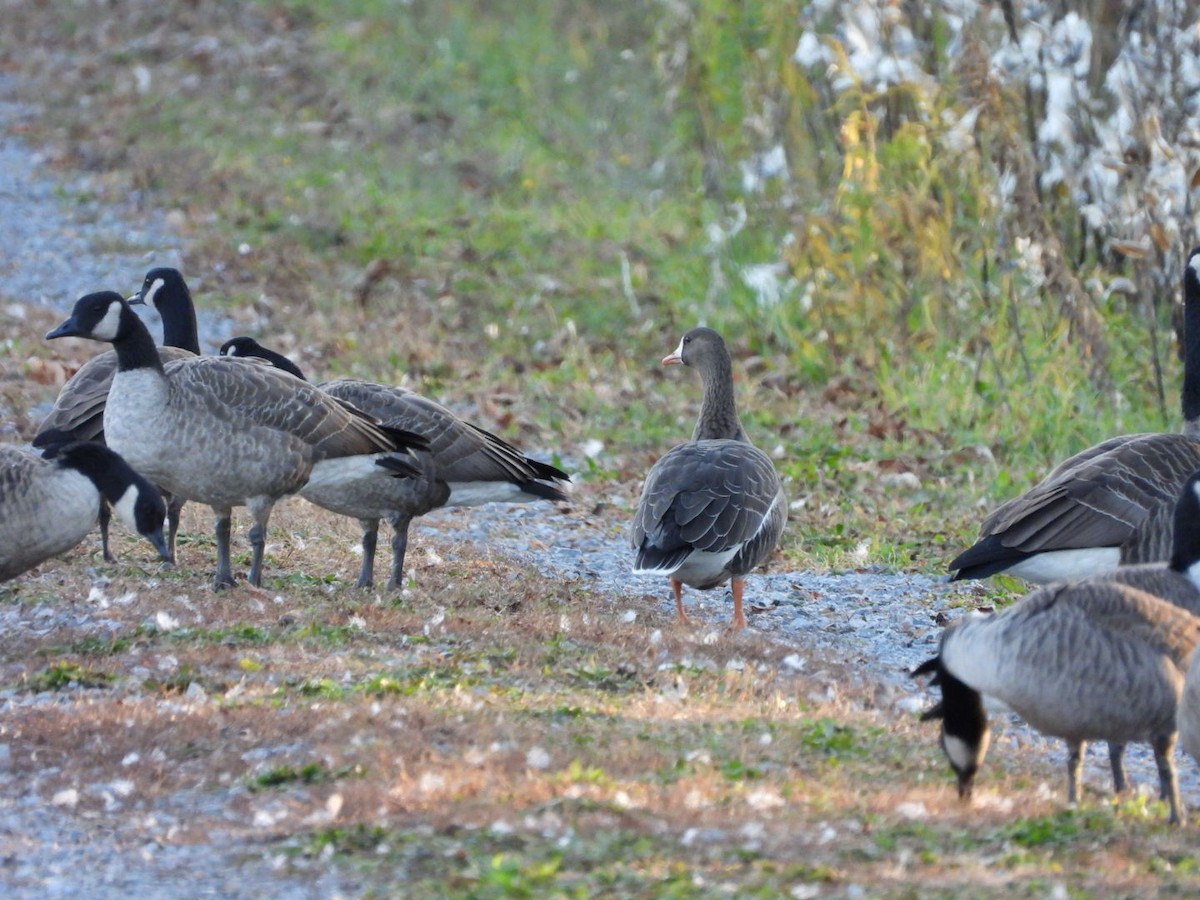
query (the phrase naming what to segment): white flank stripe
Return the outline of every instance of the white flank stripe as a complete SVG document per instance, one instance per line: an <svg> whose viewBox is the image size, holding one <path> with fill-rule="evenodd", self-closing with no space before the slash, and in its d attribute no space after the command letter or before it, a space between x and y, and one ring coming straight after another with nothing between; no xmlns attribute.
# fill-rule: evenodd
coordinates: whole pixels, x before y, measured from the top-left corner
<svg viewBox="0 0 1200 900"><path fill-rule="evenodd" d="M1049 551L1038 554L1020 562L1006 570L1007 574L1018 576L1035 583L1043 584L1057 581L1074 580L1110 572L1120 565L1120 550L1113 547Z"/></svg>
<svg viewBox="0 0 1200 900"><path fill-rule="evenodd" d="M633 574L652 574L672 576L685 583L707 581L723 570L740 550L740 544L733 548L719 552L699 551L692 551L680 566L674 569L663 569L653 568L633 570Z"/></svg>
<svg viewBox="0 0 1200 900"><path fill-rule="evenodd" d="M375 464L376 459L390 454L363 454L324 460L315 464L305 488L324 489L374 477L379 478L388 478L395 477L390 471Z"/></svg>
<svg viewBox="0 0 1200 900"><path fill-rule="evenodd" d="M531 499L530 495L526 494L515 484L505 481L481 482L450 483L450 496L447 502L448 506L477 506L492 502L519 502Z"/></svg>

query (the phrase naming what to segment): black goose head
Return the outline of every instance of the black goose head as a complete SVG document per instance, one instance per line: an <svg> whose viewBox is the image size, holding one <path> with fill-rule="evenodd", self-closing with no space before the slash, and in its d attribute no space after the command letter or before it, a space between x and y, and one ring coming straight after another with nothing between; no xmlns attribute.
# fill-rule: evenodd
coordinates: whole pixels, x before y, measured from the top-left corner
<svg viewBox="0 0 1200 900"><path fill-rule="evenodd" d="M975 775L984 762L990 741L990 730L981 695L947 671L942 665L940 656L928 661L913 671L913 677L933 673L933 683L942 689L942 701L921 715L921 721L940 719L942 723L939 743L957 778L957 788L960 799L965 801L971 799Z"/></svg>
<svg viewBox="0 0 1200 900"><path fill-rule="evenodd" d="M164 297L185 295L191 303L190 292L180 271L169 267L156 267L148 271L139 290L126 299L133 305L153 305L158 309Z"/></svg>
<svg viewBox="0 0 1200 900"><path fill-rule="evenodd" d="M148 271L139 290L127 299L128 304L153 306L162 319L165 345L177 347L199 354L198 328L194 304L190 291L180 271L169 267L157 267Z"/></svg>
<svg viewBox="0 0 1200 900"><path fill-rule="evenodd" d="M90 479L124 522L152 544L164 560L171 560L163 531L163 523L167 513L166 506L159 491L147 480L130 467L120 455L104 445L94 442L69 442L57 444L44 451L43 456L62 467L74 469Z"/></svg>
<svg viewBox="0 0 1200 900"><path fill-rule="evenodd" d="M121 295L112 291L103 291L85 295L76 301L71 316L45 336L47 340L63 337L80 337L100 341L113 342L126 335L130 326L127 317L137 318Z"/></svg>
<svg viewBox="0 0 1200 900"><path fill-rule="evenodd" d="M224 356L245 358L250 357L262 359L302 380L306 380L305 376L301 369L287 357L277 352L264 347L255 340L247 336L239 336L227 340L220 348L219 355Z"/></svg>

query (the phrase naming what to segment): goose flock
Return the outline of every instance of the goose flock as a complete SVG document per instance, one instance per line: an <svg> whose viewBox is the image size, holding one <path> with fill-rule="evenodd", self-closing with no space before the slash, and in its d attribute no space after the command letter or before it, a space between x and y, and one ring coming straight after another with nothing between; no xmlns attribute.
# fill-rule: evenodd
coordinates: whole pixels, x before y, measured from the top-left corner
<svg viewBox="0 0 1200 900"><path fill-rule="evenodd" d="M411 521L441 507L567 500L570 477L412 390L346 377L313 384L292 360L246 336L228 340L216 356L201 355L194 303L182 273L172 268L154 268L131 298L108 290L84 295L46 340L73 337L111 344L67 381L29 449L0 447L0 580L11 579L76 546L98 522L103 556L111 562L108 528L112 512L151 544L166 565L174 564L181 507L190 500L212 508L216 543L214 591L235 586L231 560L232 510L245 505L252 518L248 583L261 585L267 529L275 504L292 494L361 523L363 559L356 586L371 589L380 521L393 527L389 591L402 587ZM1174 761L1176 743L1200 758L1200 540L1200 247L1184 265L1184 369L1181 432L1119 436L1074 455L1026 493L1001 505L983 520L978 541L950 562L951 580L1013 574L1039 586L1001 612L971 614L942 631L936 655L912 671L940 690L941 700L921 717L940 722L940 743L963 799L970 799L989 747L988 706L1001 705L1068 746L1067 801L1079 802L1082 754L1088 741L1108 741L1115 791L1127 789L1122 755L1127 742L1150 743L1172 823L1186 822ZM666 578L680 623L687 623L683 587L706 590L729 585L733 631L745 629L744 579L770 559L785 529L788 507L784 487L769 456L753 445L736 410L732 358L720 333L699 326L688 331L661 363L695 369L703 390L692 438L667 450L648 471L629 530L633 573ZM163 320L164 346L157 346L133 305L153 305Z"/></svg>

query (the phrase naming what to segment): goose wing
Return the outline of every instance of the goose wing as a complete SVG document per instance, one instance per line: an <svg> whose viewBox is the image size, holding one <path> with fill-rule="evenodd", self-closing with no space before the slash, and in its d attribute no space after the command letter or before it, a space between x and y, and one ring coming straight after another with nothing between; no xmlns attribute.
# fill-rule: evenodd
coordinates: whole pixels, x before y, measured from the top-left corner
<svg viewBox="0 0 1200 900"><path fill-rule="evenodd" d="M27 493L32 474L40 468L46 468L45 461L34 454L16 447L0 447L0 501L7 502Z"/></svg>
<svg viewBox="0 0 1200 900"><path fill-rule="evenodd" d="M677 445L650 469L631 530L631 542L636 554L635 570L663 571L675 568L694 551L718 553L736 551L739 555L737 574L751 570L775 547L787 515L780 482L769 457L750 444L728 440L706 440Z"/></svg>
<svg viewBox="0 0 1200 900"><path fill-rule="evenodd" d="M556 467L530 459L502 439L461 419L447 408L426 397L403 388L350 379L340 379L320 385L326 392L376 417L385 424L419 434L427 440L437 476L447 482L505 481L522 484L537 480L568 481L570 476ZM545 486L560 498L564 496L556 489Z"/></svg>
<svg viewBox="0 0 1200 900"><path fill-rule="evenodd" d="M51 411L41 425L32 443L40 448L65 439L85 441L92 440L104 441L103 416L110 387L117 368L116 352L109 350L89 359L62 388ZM161 347L157 349L164 365L177 360L195 357L190 351L174 347Z"/></svg>
<svg viewBox="0 0 1200 900"><path fill-rule="evenodd" d="M240 427L262 427L291 434L313 448L315 460L389 451L424 445L420 438L395 430L382 428L374 417L274 367L233 357L199 357L172 363L165 367L172 392L186 395L191 403L201 404L212 416L236 422Z"/></svg>
<svg viewBox="0 0 1200 900"><path fill-rule="evenodd" d="M982 539L949 564L954 571L986 562L993 554L1007 549L1029 554L1050 550L1120 546L1148 527L1168 526L1177 496L1190 475L1200 466L1200 442L1181 434L1145 434L1113 439L1086 451L1061 464L1049 476L1026 493L1003 504L986 518L981 528Z"/></svg>

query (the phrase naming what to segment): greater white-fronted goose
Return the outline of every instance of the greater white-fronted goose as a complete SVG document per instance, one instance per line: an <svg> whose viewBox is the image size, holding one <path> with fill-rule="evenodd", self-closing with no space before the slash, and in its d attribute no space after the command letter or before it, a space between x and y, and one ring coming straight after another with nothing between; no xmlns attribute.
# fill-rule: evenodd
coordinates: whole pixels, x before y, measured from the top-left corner
<svg viewBox="0 0 1200 900"><path fill-rule="evenodd" d="M668 577L674 594L678 620L688 622L682 599L683 584L705 591L730 581L734 604L733 629L746 628L743 606L744 576L767 559L779 541L788 515L785 494L770 458L750 443L736 411L730 354L719 333L701 326L686 332L675 351L662 359L662 365L682 364L698 370L703 384L703 401L691 441L675 446L654 464L647 476L631 530L635 574L656 574Z"/></svg>
<svg viewBox="0 0 1200 900"><path fill-rule="evenodd" d="M358 587L372 586L374 561L380 519L385 519L393 526L392 567L388 588L401 587L408 529L412 519L444 506L473 506L491 502L563 501L568 497L557 484L569 483L569 476L557 467L531 459L500 438L464 420L436 402L407 389L354 379L341 379L320 383L320 389L378 418L382 423L418 434L428 440L428 450L421 452L422 478L363 481L348 489L344 486L306 486L300 495L334 512L359 519L362 529L363 558ZM223 344L220 354L264 359L302 379L305 374L286 357L263 346L249 337L236 337Z"/></svg>
<svg viewBox="0 0 1200 900"><path fill-rule="evenodd" d="M0 580L7 580L79 544L94 525L103 499L112 504L121 519L152 543L164 560L170 558L162 530L166 507L157 490L112 450L97 442L68 442L47 447L42 456L13 446L0 447Z"/></svg>
<svg viewBox="0 0 1200 900"><path fill-rule="evenodd" d="M1002 504L983 521L978 542L951 561L952 580L980 578L1003 572L1041 583L1084 577L1125 564L1166 560L1171 552L1172 508L1188 475L1200 468L1200 250L1190 252L1183 274L1184 320L1184 374L1182 394L1183 432L1124 435L1105 441L1066 460L1029 491Z"/></svg>
<svg viewBox="0 0 1200 900"><path fill-rule="evenodd" d="M43 421L32 442L34 447L41 448L66 439L104 442L103 415L109 389L118 367L115 351L107 350L88 360L63 386L51 411ZM147 272L140 290L128 299L131 304L153 304L162 319L164 342L158 351L163 364L200 353L196 314L190 291L181 273L174 268L156 267ZM167 496L168 545L173 560L182 500ZM109 510L103 503L98 517L103 555L106 561L113 562L108 539Z"/></svg>
<svg viewBox="0 0 1200 900"><path fill-rule="evenodd" d="M230 521L233 506L248 505L255 522L249 534L253 552L248 581L259 586L267 525L274 502L311 482L335 484L379 476L381 464L402 477L417 472L406 448L425 446L422 438L394 429L383 428L371 417L272 367L219 357L196 357L163 364L146 327L119 294L102 291L79 298L69 319L47 334L48 339L69 336L112 342L119 362L106 403L103 423L108 444L139 472L174 495L210 505L216 517L217 569L214 585L217 590L234 584L230 563Z"/></svg>

